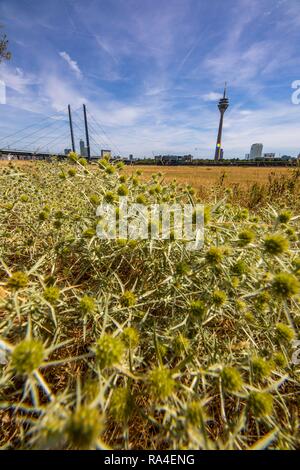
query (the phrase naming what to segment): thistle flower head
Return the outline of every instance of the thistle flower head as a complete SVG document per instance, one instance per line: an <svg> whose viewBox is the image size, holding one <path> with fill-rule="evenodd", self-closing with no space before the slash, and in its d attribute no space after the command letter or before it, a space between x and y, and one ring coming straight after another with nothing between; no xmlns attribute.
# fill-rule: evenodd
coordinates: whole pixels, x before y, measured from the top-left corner
<svg viewBox="0 0 300 470"><path fill-rule="evenodd" d="M271 286L273 293L277 296L283 298L289 298L299 293L300 289L300 283L294 275L287 273L283 272L274 276Z"/></svg>
<svg viewBox="0 0 300 470"><path fill-rule="evenodd" d="M212 295L212 302L215 306L219 307L223 305L227 300L227 297L226 292L225 292L221 290L215 290Z"/></svg>
<svg viewBox="0 0 300 470"><path fill-rule="evenodd" d="M125 291L122 295L120 299L121 305L124 307L131 307L135 305L137 300L135 294L131 291Z"/></svg>
<svg viewBox="0 0 300 470"><path fill-rule="evenodd" d="M104 198L105 202L109 203L113 203L114 202L116 197L114 193L111 191L109 191L105 193Z"/></svg>
<svg viewBox="0 0 300 470"><path fill-rule="evenodd" d="M56 304L59 299L60 295L60 290L58 287L54 286L48 286L50 287L46 287L43 293L43 296L46 301L53 305Z"/></svg>
<svg viewBox="0 0 300 470"><path fill-rule="evenodd" d="M253 231L246 229L238 233L239 245L241 246L245 246L251 243L255 238L255 234Z"/></svg>
<svg viewBox="0 0 300 470"><path fill-rule="evenodd" d="M215 265L221 263L223 259L223 250L220 248L215 246L211 246L206 253L206 261L210 264Z"/></svg>
<svg viewBox="0 0 300 470"><path fill-rule="evenodd" d="M145 195L141 194L139 195L138 195L136 199L136 203L146 205L147 203L147 197L146 199Z"/></svg>
<svg viewBox="0 0 300 470"><path fill-rule="evenodd" d="M110 413L116 422L122 424L126 424L130 418L132 414L134 407L134 400L132 396L128 387L118 387L113 391L110 403L110 408L109 406Z"/></svg>
<svg viewBox="0 0 300 470"><path fill-rule="evenodd" d="M248 404L250 409L255 417L260 418L262 417L271 415L273 410L273 396L268 393L262 392L258 392L254 391L249 394L248 400Z"/></svg>
<svg viewBox="0 0 300 470"><path fill-rule="evenodd" d="M105 170L105 172L109 175L110 175L114 174L116 170L114 166L109 164L107 164Z"/></svg>
<svg viewBox="0 0 300 470"><path fill-rule="evenodd" d="M231 270L234 275L239 276L240 276L248 272L248 267L244 260L240 259L232 266Z"/></svg>
<svg viewBox="0 0 300 470"><path fill-rule="evenodd" d="M96 206L100 204L101 199L100 199L99 195L95 194L92 194L89 198L91 203Z"/></svg>
<svg viewBox="0 0 300 470"><path fill-rule="evenodd" d="M290 220L292 216L292 215L291 211L286 210L284 211L283 211L279 214L277 219L279 223L284 224L288 223Z"/></svg>
<svg viewBox="0 0 300 470"><path fill-rule="evenodd" d="M29 282L28 276L24 273L19 271L15 271L17 272L12 273L6 284L9 288L17 290L23 288L27 286Z"/></svg>
<svg viewBox="0 0 300 470"><path fill-rule="evenodd" d="M122 339L126 347L133 349L137 347L139 343L139 334L137 330L133 327L128 327L124 329L122 335Z"/></svg>
<svg viewBox="0 0 300 470"><path fill-rule="evenodd" d="M158 367L149 372L148 379L150 391L154 396L160 399L165 399L169 397L173 392L175 386L175 382L172 376L171 371L163 367Z"/></svg>
<svg viewBox="0 0 300 470"><path fill-rule="evenodd" d="M257 357L253 357L251 361L251 365L253 373L254 378L257 380L261 381L268 378L270 376L271 372L271 364L263 358L258 356Z"/></svg>
<svg viewBox="0 0 300 470"><path fill-rule="evenodd" d="M286 367L287 363L286 359L283 353L279 352L278 352L274 354L272 358L273 362L279 367L282 368Z"/></svg>
<svg viewBox="0 0 300 470"><path fill-rule="evenodd" d="M75 168L71 168L68 170L68 174L70 177L74 177L76 174L76 170Z"/></svg>
<svg viewBox="0 0 300 470"><path fill-rule="evenodd" d="M207 309L203 301L199 300L195 300L190 303L189 310L192 317L197 320L202 321L206 313Z"/></svg>
<svg viewBox="0 0 300 470"><path fill-rule="evenodd" d="M278 323L276 326L276 336L278 340L279 341L286 342L288 343L294 340L295 336L295 332L294 331L289 325L281 323Z"/></svg>
<svg viewBox="0 0 300 470"><path fill-rule="evenodd" d="M82 157L80 159L79 157L78 163L85 167L87 165L87 161L86 158Z"/></svg>
<svg viewBox="0 0 300 470"><path fill-rule="evenodd" d="M11 367L15 370L17 374L22 375L29 375L41 366L46 354L42 342L37 340L29 339L25 339L15 346L12 352L11 361Z"/></svg>
<svg viewBox="0 0 300 470"><path fill-rule="evenodd" d="M125 184L121 184L118 188L117 192L119 196L127 196L129 192L128 188Z"/></svg>
<svg viewBox="0 0 300 470"><path fill-rule="evenodd" d="M221 376L222 384L225 390L229 392L237 392L242 388L243 382L240 372L236 369L232 367L225 367L222 369Z"/></svg>
<svg viewBox="0 0 300 470"><path fill-rule="evenodd" d="M78 156L76 152L69 152L68 157L71 161L76 162L77 162L78 158Z"/></svg>
<svg viewBox="0 0 300 470"><path fill-rule="evenodd" d="M94 298L88 295L84 295L80 300L79 307L81 311L85 314L89 314L94 312L96 308L96 302Z"/></svg>
<svg viewBox="0 0 300 470"><path fill-rule="evenodd" d="M95 349L96 360L99 365L101 369L112 367L120 363L122 360L124 352L124 345L120 338L114 337L108 334L105 334L96 342Z"/></svg>
<svg viewBox="0 0 300 470"><path fill-rule="evenodd" d="M100 436L104 429L104 423L103 418L100 414L97 409L91 408L87 406L81 406L73 412L66 423L65 429L68 441L71 447L75 449L80 449L82 450L94 448L97 440Z"/></svg>
<svg viewBox="0 0 300 470"><path fill-rule="evenodd" d="M288 241L283 235L279 234L272 234L267 236L264 240L264 251L269 254L272 255L279 255L285 252L289 249L289 243Z"/></svg>

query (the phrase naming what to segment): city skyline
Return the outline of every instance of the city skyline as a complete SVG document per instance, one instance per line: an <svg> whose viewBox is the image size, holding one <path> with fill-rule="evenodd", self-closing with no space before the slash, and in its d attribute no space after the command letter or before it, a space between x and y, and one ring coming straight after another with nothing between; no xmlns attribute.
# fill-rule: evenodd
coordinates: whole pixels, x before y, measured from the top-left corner
<svg viewBox="0 0 300 470"><path fill-rule="evenodd" d="M67 109L69 103L75 108L85 102L124 155L133 154L137 156L157 154L194 154L213 157L219 118L217 104L222 95L222 84L227 80L231 103L226 115L223 141L224 157L244 156L254 142L263 142L266 151L297 156L300 150L299 136L300 106L292 103L292 83L300 79L300 60L297 48L300 36L300 13L297 0L240 0L236 9L237 0L219 1L145 1L132 0L125 3L114 0L97 2L61 1L46 2L9 0L0 2L1 21L9 38L12 60L0 66L0 78L6 85L6 104L0 103L1 137L60 109ZM103 135L103 148L112 146ZM69 141L59 143L63 149L71 146Z"/></svg>

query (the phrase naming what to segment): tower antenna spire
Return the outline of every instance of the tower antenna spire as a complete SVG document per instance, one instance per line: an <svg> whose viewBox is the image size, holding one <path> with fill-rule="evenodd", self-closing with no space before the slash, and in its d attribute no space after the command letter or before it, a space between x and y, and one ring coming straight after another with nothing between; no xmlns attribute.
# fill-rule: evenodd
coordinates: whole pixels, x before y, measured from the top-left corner
<svg viewBox="0 0 300 470"><path fill-rule="evenodd" d="M218 106L218 108L220 112L220 117L219 128L218 132L216 148L215 153L215 158L214 156L215 161L219 161L223 159L222 138L223 122L224 118L224 114L227 109L229 105L229 101L227 97L226 98L227 86L227 82L225 82L225 84L223 96L219 101Z"/></svg>

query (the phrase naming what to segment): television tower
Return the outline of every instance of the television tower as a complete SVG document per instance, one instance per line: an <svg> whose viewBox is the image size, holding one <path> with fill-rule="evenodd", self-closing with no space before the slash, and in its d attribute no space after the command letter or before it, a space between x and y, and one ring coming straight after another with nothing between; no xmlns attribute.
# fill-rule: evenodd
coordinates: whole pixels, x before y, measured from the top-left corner
<svg viewBox="0 0 300 470"><path fill-rule="evenodd" d="M220 118L218 134L216 147L214 161L219 161L223 159L223 151L222 147L221 149L223 124L224 114L227 109L229 105L229 101L227 97L226 96L227 88L227 84L225 83L224 91L223 96L219 101L218 106L220 113Z"/></svg>

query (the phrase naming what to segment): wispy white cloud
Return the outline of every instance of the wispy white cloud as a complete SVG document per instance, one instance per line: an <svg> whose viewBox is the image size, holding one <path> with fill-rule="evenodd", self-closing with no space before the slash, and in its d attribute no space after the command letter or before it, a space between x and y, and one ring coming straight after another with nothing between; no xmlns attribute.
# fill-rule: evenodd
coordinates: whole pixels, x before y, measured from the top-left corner
<svg viewBox="0 0 300 470"><path fill-rule="evenodd" d="M58 53L60 54L59 55L66 61L70 68L75 74L78 78L80 78L82 77L82 73L76 61L72 59L71 58L67 52L63 51Z"/></svg>
<svg viewBox="0 0 300 470"><path fill-rule="evenodd" d="M215 101L219 100L222 96L222 94L215 92L210 92L208 93L203 95L204 102L205 101Z"/></svg>

